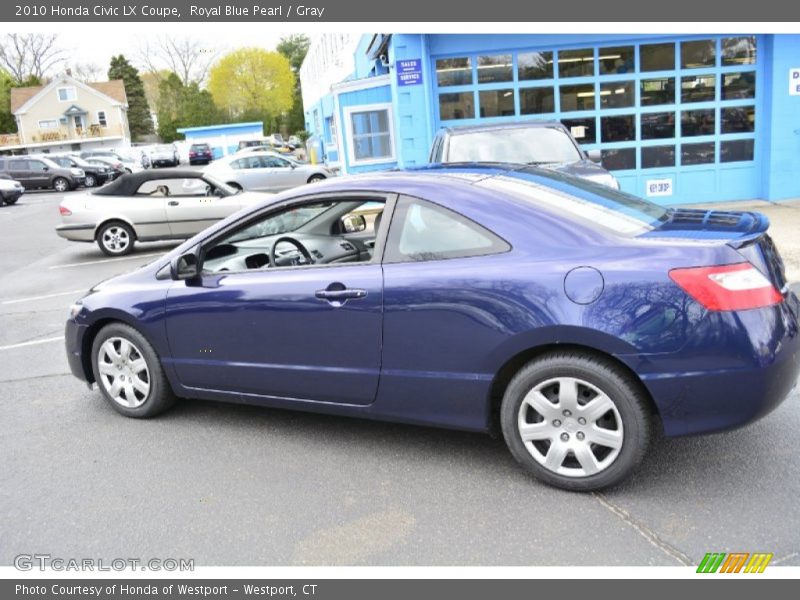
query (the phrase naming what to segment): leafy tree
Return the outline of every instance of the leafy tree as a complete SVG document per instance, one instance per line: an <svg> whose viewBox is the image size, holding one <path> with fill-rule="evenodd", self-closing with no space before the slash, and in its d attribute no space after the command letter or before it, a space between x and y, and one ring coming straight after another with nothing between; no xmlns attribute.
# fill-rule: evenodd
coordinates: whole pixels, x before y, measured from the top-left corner
<svg viewBox="0 0 800 600"><path fill-rule="evenodd" d="M131 136L134 139L153 133L153 125L149 105L146 98L143 84L136 68L131 65L123 55L112 57L108 76L109 80L123 79L128 102L128 120Z"/></svg>
<svg viewBox="0 0 800 600"><path fill-rule="evenodd" d="M264 121L266 127L273 128L281 118L291 109L296 79L288 59L278 52L271 52L256 48L244 48L230 53L221 58L212 68L209 75L209 90L218 106L227 112L230 118L240 120L258 119Z"/></svg>
<svg viewBox="0 0 800 600"><path fill-rule="evenodd" d="M0 67L0 133L17 133L17 126L15 118L10 109L10 96L12 88L19 87L37 86L42 85L42 81L37 77L33 75L27 76L23 81L18 81L8 72Z"/></svg>
<svg viewBox="0 0 800 600"><path fill-rule="evenodd" d="M303 34L293 34L289 36L282 38L276 48L278 52L286 57L289 61L293 72L296 78L292 108L290 110L285 120L285 127L289 132L294 133L305 130L305 124L299 75L299 71L306 56L310 43L309 38Z"/></svg>
<svg viewBox="0 0 800 600"><path fill-rule="evenodd" d="M166 78L162 79L159 85L158 116L158 134L164 142L171 142L183 137L177 132L177 128L208 125L219 123L221 118L220 111L216 106L210 93L206 90L201 90L196 81L184 86L178 74L170 73Z"/></svg>

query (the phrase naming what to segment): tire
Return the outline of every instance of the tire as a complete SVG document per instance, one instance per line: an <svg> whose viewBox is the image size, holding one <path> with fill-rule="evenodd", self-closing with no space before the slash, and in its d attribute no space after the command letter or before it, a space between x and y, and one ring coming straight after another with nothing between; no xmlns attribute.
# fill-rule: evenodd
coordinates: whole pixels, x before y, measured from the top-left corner
<svg viewBox="0 0 800 600"><path fill-rule="evenodd" d="M501 426L506 443L515 459L532 475L549 485L572 491L593 491L615 485L631 475L646 454L653 436L653 419L645 391L637 380L611 361L576 351L550 354L534 360L521 369L510 382L504 395L501 408ZM528 439L524 442L522 436L524 430Z"/></svg>
<svg viewBox="0 0 800 600"><path fill-rule="evenodd" d="M125 416L135 418L150 418L162 413L173 405L176 400L162 367L159 357L146 338L133 328L123 323L113 323L102 328L94 340L92 347L92 365L94 376L103 397L113 409Z"/></svg>
<svg viewBox="0 0 800 600"><path fill-rule="evenodd" d="M96 238L96 242L103 253L109 256L123 256L132 252L135 240L135 235L131 227L124 223L118 221L114 221L105 224L99 229Z"/></svg>
<svg viewBox="0 0 800 600"><path fill-rule="evenodd" d="M68 180L62 177L57 177L53 180L52 185L53 189L57 192L62 193L69 191L71 188L70 184Z"/></svg>
<svg viewBox="0 0 800 600"><path fill-rule="evenodd" d="M307 181L309 184L321 182L327 178L323 175L319 174L313 174L315 175L310 176L308 180Z"/></svg>
<svg viewBox="0 0 800 600"><path fill-rule="evenodd" d="M97 181L94 175L87 174L85 177L84 183L87 188L95 187L97 185Z"/></svg>

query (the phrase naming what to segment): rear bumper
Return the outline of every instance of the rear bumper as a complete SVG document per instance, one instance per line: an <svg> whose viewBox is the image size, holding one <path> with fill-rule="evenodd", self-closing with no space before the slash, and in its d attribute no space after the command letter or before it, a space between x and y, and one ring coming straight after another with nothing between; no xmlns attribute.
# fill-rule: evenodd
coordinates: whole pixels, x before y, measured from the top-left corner
<svg viewBox="0 0 800 600"><path fill-rule="evenodd" d="M707 328L698 328L694 342L676 354L639 357L638 364L628 362L639 375L656 403L667 437L726 430L743 426L764 416L781 404L797 384L800 373L800 335L798 328L799 302L795 293L789 292L783 304L767 308L728 313L714 313Z"/></svg>
<svg viewBox="0 0 800 600"><path fill-rule="evenodd" d="M79 324L71 319L67 321L65 328L65 342L67 358L70 369L73 375L79 379L88 383L94 380L90 370L84 365L82 348L84 336L88 330L87 326Z"/></svg>
<svg viewBox="0 0 800 600"><path fill-rule="evenodd" d="M94 224L64 224L56 227L56 234L63 238L71 241L94 242Z"/></svg>

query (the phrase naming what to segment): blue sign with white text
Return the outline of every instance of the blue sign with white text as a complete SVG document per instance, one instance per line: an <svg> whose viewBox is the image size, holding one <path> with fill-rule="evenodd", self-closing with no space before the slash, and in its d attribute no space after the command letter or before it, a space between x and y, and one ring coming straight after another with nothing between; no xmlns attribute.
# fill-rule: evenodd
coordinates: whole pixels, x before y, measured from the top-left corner
<svg viewBox="0 0 800 600"><path fill-rule="evenodd" d="M399 60L396 63L397 81L398 86L418 85L422 83L421 59L410 59L406 60Z"/></svg>

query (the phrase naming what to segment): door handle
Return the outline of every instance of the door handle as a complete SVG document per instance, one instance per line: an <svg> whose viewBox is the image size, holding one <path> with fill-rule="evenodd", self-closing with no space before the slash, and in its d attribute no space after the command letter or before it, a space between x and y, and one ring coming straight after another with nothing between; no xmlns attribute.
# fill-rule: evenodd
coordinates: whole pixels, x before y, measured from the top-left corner
<svg viewBox="0 0 800 600"><path fill-rule="evenodd" d="M331 301L344 301L348 299L357 299L367 297L367 291L362 289L338 289L332 290L326 289L324 290L317 290L315 293L316 298Z"/></svg>
<svg viewBox="0 0 800 600"><path fill-rule="evenodd" d="M173 200L171 201L169 201L168 204L170 206L177 206L180 204L179 201Z"/></svg>

